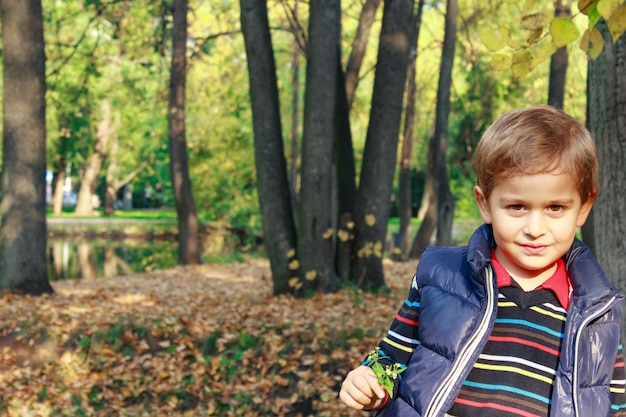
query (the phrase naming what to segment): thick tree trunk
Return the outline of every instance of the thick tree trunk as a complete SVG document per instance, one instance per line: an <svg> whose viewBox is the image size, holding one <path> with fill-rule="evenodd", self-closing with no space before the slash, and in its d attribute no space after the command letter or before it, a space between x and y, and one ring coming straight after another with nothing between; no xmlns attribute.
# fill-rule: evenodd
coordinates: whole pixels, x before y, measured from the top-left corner
<svg viewBox="0 0 626 417"><path fill-rule="evenodd" d="M562 46L551 56L549 83L548 104L556 107L562 109L564 108L564 99L567 69L568 65L568 55L567 46ZM555 4L555 17L560 18L567 18L571 17L571 0L557 0Z"/></svg>
<svg viewBox="0 0 626 417"><path fill-rule="evenodd" d="M178 263L184 265L199 264L201 253L197 212L189 175L186 139L185 120L186 53L187 33L187 0L174 0L173 9L173 41L170 89L169 120L170 169L176 208L178 217Z"/></svg>
<svg viewBox="0 0 626 417"><path fill-rule="evenodd" d="M614 44L605 24L602 20L598 25L604 37L604 50L596 60L588 62L588 93L587 113L588 124L597 144L600 164L599 168L600 192L589 219L583 230L583 239L589 245L611 281L624 293L626 293L626 215L626 142L626 35L622 35ZM622 329L626 332L626 326L622 325Z"/></svg>
<svg viewBox="0 0 626 417"><path fill-rule="evenodd" d="M86 216L93 215L92 197L96 188L98 179L103 162L108 149L108 143L112 135L111 110L109 101L106 99L101 102L101 119L98 125L94 146L94 151L85 162L84 171L80 181L81 185L79 191L75 211L75 215L79 215Z"/></svg>
<svg viewBox="0 0 626 417"><path fill-rule="evenodd" d="M241 25L244 37L247 57L254 133L255 162L257 171L257 185L266 249L269 258L275 295L294 291L295 287L289 285L290 279L298 277L298 267L292 262L296 256L296 233L291 204L280 117L275 64L270 35L266 3L253 0L241 0Z"/></svg>
<svg viewBox="0 0 626 417"><path fill-rule="evenodd" d="M419 36L424 0L419 0L417 12L413 19L412 26L413 30L411 43L412 47L408 66L407 79L407 96L405 108L405 113L404 130L400 163L398 194L399 230L397 242L401 257L404 258L407 254L411 232L412 206L411 189L412 191L411 176L411 164L413 157L414 126L415 126L416 67Z"/></svg>
<svg viewBox="0 0 626 417"><path fill-rule="evenodd" d="M359 80L359 75L369 39L371 28L375 20L377 10L380 4L381 0L366 0L362 9L356 34L352 46L351 53L346 68L345 83L345 87L347 99L348 110L352 107L355 93Z"/></svg>
<svg viewBox="0 0 626 417"><path fill-rule="evenodd" d="M299 173L300 124L300 46L298 29L297 25L293 25L292 29L294 33L294 50L292 62L293 63L292 76L292 114L290 161L290 185L291 199L294 215L298 210L298 205ZM295 0L293 12L293 18L296 22L298 18L298 12L299 0ZM293 221L297 223L297 219L295 216Z"/></svg>
<svg viewBox="0 0 626 417"><path fill-rule="evenodd" d="M369 124L367 133L357 199L355 205L355 254L351 269L351 278L362 288L374 288L385 284L382 266L382 254L386 237L388 217L390 213L392 185L397 156L397 149L408 60L411 46L411 22L414 5L413 0L389 0L384 3L383 18Z"/></svg>
<svg viewBox="0 0 626 417"><path fill-rule="evenodd" d="M301 266L303 289L311 288L326 292L335 290L338 286L334 263L332 187L333 175L333 147L337 77L338 48L340 36L340 0L319 0L310 4L309 39L307 50L307 72L304 114L300 200L300 210L298 234L298 250Z"/></svg>
<svg viewBox="0 0 626 417"><path fill-rule="evenodd" d="M3 169L1 179L2 195L0 233L0 288L33 294L52 293L52 288L48 281L47 270L46 183L45 179L46 163L46 118L45 95L46 91L44 43L41 0L0 0L0 10L2 25L3 93Z"/></svg>

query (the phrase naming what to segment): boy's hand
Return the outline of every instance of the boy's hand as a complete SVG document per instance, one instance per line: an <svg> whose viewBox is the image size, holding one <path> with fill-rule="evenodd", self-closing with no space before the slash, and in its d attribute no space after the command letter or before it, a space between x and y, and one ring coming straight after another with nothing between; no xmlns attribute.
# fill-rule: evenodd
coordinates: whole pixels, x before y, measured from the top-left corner
<svg viewBox="0 0 626 417"><path fill-rule="evenodd" d="M374 372L370 367L362 365L349 372L342 384L339 396L346 405L354 409L361 410L372 410L378 408L383 402L386 396L386 391L378 382L377 378Z"/></svg>

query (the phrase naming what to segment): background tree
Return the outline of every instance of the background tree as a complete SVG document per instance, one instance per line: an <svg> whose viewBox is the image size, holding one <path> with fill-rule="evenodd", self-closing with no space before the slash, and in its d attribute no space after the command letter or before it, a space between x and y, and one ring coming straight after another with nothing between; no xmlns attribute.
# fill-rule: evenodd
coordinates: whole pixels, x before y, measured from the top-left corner
<svg viewBox="0 0 626 417"><path fill-rule="evenodd" d="M448 0L445 22L445 30L437 95L435 123L434 134L428 147L428 170L427 175L433 179L426 181L424 194L429 196L426 217L417 234L411 249L411 257L418 257L429 243L432 235L433 229L437 229L437 245L450 245L452 238L452 229L454 213L454 197L450 190L447 160L448 138L448 124L450 108L450 94L456 39L458 9L457 0Z"/></svg>
<svg viewBox="0 0 626 417"><path fill-rule="evenodd" d="M183 265L200 263L200 252L199 225L196 207L190 180L187 156L187 149L185 119L185 98L187 50L187 0L174 0L173 7L173 34L172 61L170 85L169 121L170 131L169 137L170 155L170 168L178 220L178 262Z"/></svg>
<svg viewBox="0 0 626 417"><path fill-rule="evenodd" d="M605 22L601 21L597 26L604 39L604 49L596 59L589 62L587 96L588 125L597 143L600 163L599 167L600 193L589 218L583 229L583 239L591 248L609 278L622 292L626 292L626 242L624 238L626 234L626 148L626 36L622 35L614 42ZM626 330L624 323L621 327Z"/></svg>
<svg viewBox="0 0 626 417"><path fill-rule="evenodd" d="M0 7L2 24L3 90L3 150L1 222L0 227L0 287L33 294L51 293L52 289L48 282L47 271L46 244L47 238L45 188L46 149L45 58L41 0L1 0Z"/></svg>
<svg viewBox="0 0 626 417"><path fill-rule="evenodd" d="M564 107L565 85L569 55L567 50L567 46L561 46L552 56L550 62L550 74L549 78L548 103L549 104L561 109L565 108ZM557 18L571 18L571 0L557 0L555 3L555 12L554 16Z"/></svg>
<svg viewBox="0 0 626 417"><path fill-rule="evenodd" d="M296 258L297 237L289 192L279 107L275 64L268 19L266 3L253 0L240 0L241 26L245 40L254 132L254 146L258 193L267 254L269 258L272 272L273 290L275 294L290 292L297 284L298 266L292 263ZM294 285L290 286L290 280Z"/></svg>
<svg viewBox="0 0 626 417"><path fill-rule="evenodd" d="M354 215L355 227L354 257L351 269L351 279L363 288L375 288L384 284L384 275L382 269L382 252L386 238L387 222L391 206L391 194L395 167L402 106L412 33L411 21L414 7L413 0L391 0L384 3L382 25L370 115Z"/></svg>

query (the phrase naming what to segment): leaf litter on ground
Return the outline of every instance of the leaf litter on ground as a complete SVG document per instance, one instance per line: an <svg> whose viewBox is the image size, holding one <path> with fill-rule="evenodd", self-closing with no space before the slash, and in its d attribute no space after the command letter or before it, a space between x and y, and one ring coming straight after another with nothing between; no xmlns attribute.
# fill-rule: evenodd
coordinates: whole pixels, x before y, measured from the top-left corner
<svg viewBox="0 0 626 417"><path fill-rule="evenodd" d="M415 262L384 262L388 290L370 294L349 286L334 294L315 294L307 299L272 295L269 265L266 260L249 260L241 263L181 267L135 275L93 280L71 280L52 282L55 294L37 297L2 294L0 305L0 415L21 416L302 416L346 417L369 415L346 408L336 396L347 372L362 361L383 335L405 296L415 267Z"/></svg>

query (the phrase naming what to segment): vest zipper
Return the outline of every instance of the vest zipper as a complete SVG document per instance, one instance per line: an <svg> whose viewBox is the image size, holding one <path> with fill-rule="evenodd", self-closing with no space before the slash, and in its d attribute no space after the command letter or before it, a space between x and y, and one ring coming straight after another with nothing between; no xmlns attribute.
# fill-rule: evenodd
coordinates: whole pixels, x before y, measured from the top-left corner
<svg viewBox="0 0 626 417"><path fill-rule="evenodd" d="M486 280L487 300L485 313L477 329L471 336L464 348L460 351L455 360L450 371L433 397L423 416L424 417L434 417L443 411L442 408L453 389L455 384L462 374L470 359L486 335L489 330L492 317L494 313L495 294L494 285L494 275L492 267L490 266L486 268Z"/></svg>
<svg viewBox="0 0 626 417"><path fill-rule="evenodd" d="M575 416L579 416L578 397L578 381L579 377L578 372L578 366L579 358L578 349L580 342L582 331L589 323L607 312L613 304L617 298L617 296L613 296L605 305L593 314L582 321L578 329L575 340L574 351L574 366L572 379L574 414Z"/></svg>

